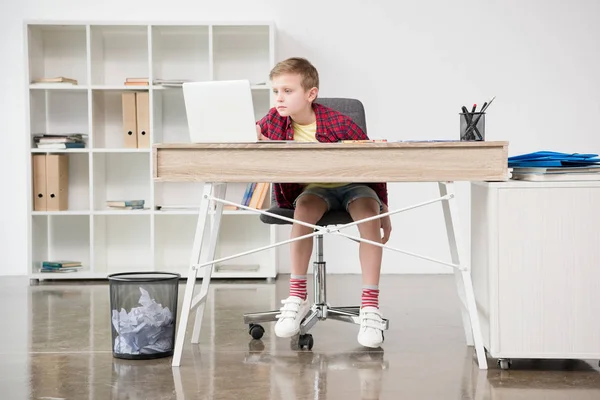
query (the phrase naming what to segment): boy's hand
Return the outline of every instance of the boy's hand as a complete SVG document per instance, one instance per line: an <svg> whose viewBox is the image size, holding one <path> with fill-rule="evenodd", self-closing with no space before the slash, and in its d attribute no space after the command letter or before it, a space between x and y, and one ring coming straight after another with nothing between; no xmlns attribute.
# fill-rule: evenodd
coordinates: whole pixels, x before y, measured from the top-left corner
<svg viewBox="0 0 600 400"><path fill-rule="evenodd" d="M263 135L261 129L259 125L257 123L256 127L257 135L257 140L269 140L268 138Z"/></svg>
<svg viewBox="0 0 600 400"><path fill-rule="evenodd" d="M391 224L390 215L380 218L381 222L381 228L383 231L382 244L386 244L389 239L392 228ZM389 210L387 206L388 205L383 205L382 213L387 213Z"/></svg>

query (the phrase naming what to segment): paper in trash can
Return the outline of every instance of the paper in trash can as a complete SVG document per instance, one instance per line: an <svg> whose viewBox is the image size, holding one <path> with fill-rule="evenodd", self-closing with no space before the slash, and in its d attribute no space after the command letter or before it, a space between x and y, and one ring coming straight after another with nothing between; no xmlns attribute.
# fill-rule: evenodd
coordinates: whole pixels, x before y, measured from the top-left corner
<svg viewBox="0 0 600 400"><path fill-rule="evenodd" d="M128 312L122 308L120 312L116 310L112 309L112 323L118 335L115 339L114 348L115 353L124 354L147 354L160 353L172 350L173 346L173 314L167 307L163 307L150 297L148 291L140 287L141 296L139 300L140 307L134 307Z"/></svg>

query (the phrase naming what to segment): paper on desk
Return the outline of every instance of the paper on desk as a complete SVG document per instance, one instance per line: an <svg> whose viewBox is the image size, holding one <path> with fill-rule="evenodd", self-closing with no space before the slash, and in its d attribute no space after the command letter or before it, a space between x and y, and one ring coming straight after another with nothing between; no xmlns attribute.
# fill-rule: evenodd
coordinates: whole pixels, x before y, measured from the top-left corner
<svg viewBox="0 0 600 400"><path fill-rule="evenodd" d="M115 340L114 349L115 353L122 354L149 354L162 352L171 350L173 346L173 314L167 307L163 307L152 299L146 290L140 287L141 295L139 301L140 307L134 307L128 313L122 308L120 312L116 310L112 310L112 323L118 335Z"/></svg>

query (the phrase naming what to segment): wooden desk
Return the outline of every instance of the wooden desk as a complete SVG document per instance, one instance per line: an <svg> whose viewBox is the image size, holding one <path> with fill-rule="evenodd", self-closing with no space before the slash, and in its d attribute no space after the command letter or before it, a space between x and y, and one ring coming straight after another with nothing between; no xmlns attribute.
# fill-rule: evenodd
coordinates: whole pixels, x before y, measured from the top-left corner
<svg viewBox="0 0 600 400"><path fill-rule="evenodd" d="M508 179L508 142L417 142L389 143L270 143L245 144L158 144L153 147L155 162L154 179L158 182L196 181L205 183L200 208L190 265L176 340L172 366L180 365L190 311L197 307L192 342L198 344L204 308L214 264L226 259L213 260L222 212L225 197L227 183L244 182L438 182L440 198L422 204L430 204L435 201L441 201L450 248L452 263L417 256L454 267L458 294L461 300L463 321L467 345L475 346L479 369L488 369L470 273L471 267L465 263L467 250L460 236L458 214L453 181L504 181ZM205 268L200 293L194 297L197 273L200 268ZM209 218L209 201L216 201L216 212ZM415 207L390 212L389 216ZM382 247L410 254L387 246ZM205 229L208 223L212 229ZM228 257L240 256L248 252ZM268 248L283 244L279 243Z"/></svg>
<svg viewBox="0 0 600 400"><path fill-rule="evenodd" d="M154 145L155 169L153 173L155 181L252 182L371 182L505 181L508 175L507 161L508 155L508 142L444 142L366 143L349 144L337 143L279 143L275 141L268 143L238 144L167 144Z"/></svg>

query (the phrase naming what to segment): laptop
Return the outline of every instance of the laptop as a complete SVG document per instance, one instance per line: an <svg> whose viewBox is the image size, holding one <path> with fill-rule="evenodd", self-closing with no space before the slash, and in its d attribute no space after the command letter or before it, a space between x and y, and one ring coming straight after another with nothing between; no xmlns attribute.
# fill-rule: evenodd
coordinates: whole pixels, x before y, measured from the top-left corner
<svg viewBox="0 0 600 400"><path fill-rule="evenodd" d="M257 143L256 124L250 82L246 80L222 80L224 81L184 82L182 86L189 130L189 134L191 143Z"/></svg>

